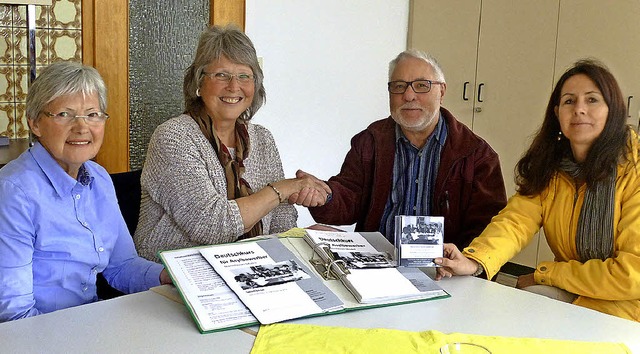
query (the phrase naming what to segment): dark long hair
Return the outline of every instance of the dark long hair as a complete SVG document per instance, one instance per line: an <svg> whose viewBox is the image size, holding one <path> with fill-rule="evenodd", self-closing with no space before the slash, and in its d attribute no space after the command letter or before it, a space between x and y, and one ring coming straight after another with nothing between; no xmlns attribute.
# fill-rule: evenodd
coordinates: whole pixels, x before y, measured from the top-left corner
<svg viewBox="0 0 640 354"><path fill-rule="evenodd" d="M559 105L562 87L567 80L573 76L583 74L589 77L596 85L601 92L609 110L607 120L602 132L592 145L584 161L581 165L585 182L590 185L607 177L624 156L629 138L629 130L626 124L626 107L621 90L616 80L609 70L601 63L592 59L584 59L577 62L563 74L557 83L550 97L543 122L531 145L516 166L516 179L517 189L520 194L530 196L538 194L547 186L551 179L559 170L560 163L563 158L572 156L570 142L564 137L559 140L560 124L554 109Z"/></svg>

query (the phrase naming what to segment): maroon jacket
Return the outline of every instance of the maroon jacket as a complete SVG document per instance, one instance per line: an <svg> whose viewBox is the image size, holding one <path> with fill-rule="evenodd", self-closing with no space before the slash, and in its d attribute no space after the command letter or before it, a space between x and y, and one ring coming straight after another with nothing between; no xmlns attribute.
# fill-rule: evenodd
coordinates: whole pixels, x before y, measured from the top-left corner
<svg viewBox="0 0 640 354"><path fill-rule="evenodd" d="M489 144L456 119L448 110L441 108L441 113L447 125L448 135L442 151L439 168L431 200L431 211L433 216L445 216L444 241L450 243L454 243L461 249L469 244L472 239L480 234L493 217L506 205L506 193L498 156ZM383 213L392 187L392 179L395 149L395 121L390 117L372 123L367 129L354 136L351 141L351 149L347 154L339 174L329 179L328 183L332 190L332 200L323 207L309 208L310 213L317 222L335 225L347 225L357 223L355 231L378 231ZM393 235L387 235L393 244Z"/></svg>

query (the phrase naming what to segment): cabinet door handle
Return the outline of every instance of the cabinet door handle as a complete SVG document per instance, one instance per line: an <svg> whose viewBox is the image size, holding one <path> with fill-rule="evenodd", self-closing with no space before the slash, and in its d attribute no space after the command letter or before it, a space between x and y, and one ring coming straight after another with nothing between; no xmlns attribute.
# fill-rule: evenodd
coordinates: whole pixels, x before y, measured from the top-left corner
<svg viewBox="0 0 640 354"><path fill-rule="evenodd" d="M469 81L465 81L463 85L463 93L462 98L464 101L468 101L469 100L467 96L467 87L470 82Z"/></svg>
<svg viewBox="0 0 640 354"><path fill-rule="evenodd" d="M628 96L627 103L627 117L631 117L630 113L631 99L634 97L632 96Z"/></svg>
<svg viewBox="0 0 640 354"><path fill-rule="evenodd" d="M478 94L477 98L478 102L483 102L482 97L482 89L484 85L484 83L482 83L478 85Z"/></svg>

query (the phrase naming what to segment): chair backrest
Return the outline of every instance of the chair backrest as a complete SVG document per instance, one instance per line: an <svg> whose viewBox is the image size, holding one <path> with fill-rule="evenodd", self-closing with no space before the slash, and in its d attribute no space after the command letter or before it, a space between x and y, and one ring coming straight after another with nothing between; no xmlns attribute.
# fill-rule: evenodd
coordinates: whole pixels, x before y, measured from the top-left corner
<svg viewBox="0 0 640 354"><path fill-rule="evenodd" d="M120 209L131 235L135 233L138 221L141 198L141 183L140 185L141 169L127 172L111 174L111 176L115 189Z"/></svg>
<svg viewBox="0 0 640 354"><path fill-rule="evenodd" d="M138 221L141 196L141 183L140 185L141 170L134 170L134 171L112 174L110 175L113 182L120 209L131 235L135 233ZM125 294L116 289L112 288L105 279L102 273L99 273L96 278L97 294L98 298L103 299L109 299L120 296Z"/></svg>

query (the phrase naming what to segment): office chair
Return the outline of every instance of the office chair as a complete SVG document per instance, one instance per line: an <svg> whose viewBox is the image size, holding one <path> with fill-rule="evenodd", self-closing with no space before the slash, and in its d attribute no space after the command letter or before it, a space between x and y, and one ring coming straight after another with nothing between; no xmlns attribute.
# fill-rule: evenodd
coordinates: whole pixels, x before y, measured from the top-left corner
<svg viewBox="0 0 640 354"><path fill-rule="evenodd" d="M128 229L132 236L135 232L138 222L141 197L141 183L140 185L141 169L127 172L111 174L111 176L114 186L120 209ZM100 299L108 299L123 295L123 293L111 287L107 282L102 273L99 273L96 280L97 294Z"/></svg>
<svg viewBox="0 0 640 354"><path fill-rule="evenodd" d="M110 175L114 184L116 194L121 212L124 218L131 235L135 233L138 221L141 198L141 186L140 182L141 174L141 170L128 171L130 172L116 173Z"/></svg>

